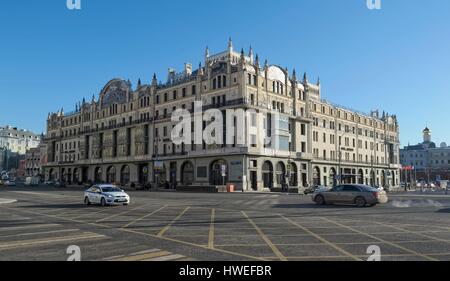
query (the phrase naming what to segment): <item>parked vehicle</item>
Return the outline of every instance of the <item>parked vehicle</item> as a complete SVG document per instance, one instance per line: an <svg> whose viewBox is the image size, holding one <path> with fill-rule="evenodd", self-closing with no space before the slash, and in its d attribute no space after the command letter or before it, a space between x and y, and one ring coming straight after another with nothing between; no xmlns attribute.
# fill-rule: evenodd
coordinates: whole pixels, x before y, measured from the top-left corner
<svg viewBox="0 0 450 281"><path fill-rule="evenodd" d="M389 186L383 186L375 185L374 188L385 191L387 193L388 193L390 189Z"/></svg>
<svg viewBox="0 0 450 281"><path fill-rule="evenodd" d="M110 205L116 205L120 204L127 205L130 203L130 198L128 194L118 187L114 185L108 184L102 184L100 185L95 185L91 187L84 192L84 202L86 205L95 204L99 204L103 206Z"/></svg>
<svg viewBox="0 0 450 281"><path fill-rule="evenodd" d="M56 181L54 184L55 187L66 187L66 186L65 182L60 181Z"/></svg>
<svg viewBox="0 0 450 281"><path fill-rule="evenodd" d="M312 195L312 199L315 203L319 205L330 204L348 204L355 205L359 207L363 207L368 205L371 206L382 203L387 203L388 199L386 192L383 190L377 189L369 186L357 184L345 184L343 185L339 185L329 190L317 192Z"/></svg>
<svg viewBox="0 0 450 281"><path fill-rule="evenodd" d="M38 177L27 177L25 180L25 181L24 185L27 186L38 186L40 181L40 178Z"/></svg>
<svg viewBox="0 0 450 281"><path fill-rule="evenodd" d="M13 180L9 180L5 182L5 186L16 186L16 182Z"/></svg>
<svg viewBox="0 0 450 281"><path fill-rule="evenodd" d="M329 187L320 185L314 185L316 186L309 187L304 190L304 193L305 195L313 193L320 191L324 191L330 189Z"/></svg>

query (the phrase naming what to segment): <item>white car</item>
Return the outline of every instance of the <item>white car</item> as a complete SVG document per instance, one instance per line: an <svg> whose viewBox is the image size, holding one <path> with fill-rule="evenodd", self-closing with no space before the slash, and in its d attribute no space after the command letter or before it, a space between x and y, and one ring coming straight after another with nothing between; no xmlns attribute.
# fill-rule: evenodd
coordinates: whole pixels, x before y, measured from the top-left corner
<svg viewBox="0 0 450 281"><path fill-rule="evenodd" d="M110 205L120 205L118 204L127 205L130 203L130 198L128 194L118 187L114 185L106 184L100 185L94 185L84 192L84 202L86 205L95 204L99 204L103 206Z"/></svg>

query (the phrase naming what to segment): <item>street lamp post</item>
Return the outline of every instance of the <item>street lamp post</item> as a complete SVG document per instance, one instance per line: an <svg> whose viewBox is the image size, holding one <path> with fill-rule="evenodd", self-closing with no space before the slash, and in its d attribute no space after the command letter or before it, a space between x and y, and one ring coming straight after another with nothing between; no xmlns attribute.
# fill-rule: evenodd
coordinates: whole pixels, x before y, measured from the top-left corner
<svg viewBox="0 0 450 281"><path fill-rule="evenodd" d="M342 180L341 165L341 159L342 155L341 146L339 143L338 152L339 156L338 169L339 180L339 184L342 184Z"/></svg>

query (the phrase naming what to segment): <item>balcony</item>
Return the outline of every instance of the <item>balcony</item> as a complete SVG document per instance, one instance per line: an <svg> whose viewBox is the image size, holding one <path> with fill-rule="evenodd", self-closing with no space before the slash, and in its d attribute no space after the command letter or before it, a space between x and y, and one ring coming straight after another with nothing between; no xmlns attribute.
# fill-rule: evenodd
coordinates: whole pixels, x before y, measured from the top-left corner
<svg viewBox="0 0 450 281"><path fill-rule="evenodd" d="M299 152L295 153L291 153L295 155L294 156L293 158L303 160L312 160L313 158L313 157L312 153Z"/></svg>

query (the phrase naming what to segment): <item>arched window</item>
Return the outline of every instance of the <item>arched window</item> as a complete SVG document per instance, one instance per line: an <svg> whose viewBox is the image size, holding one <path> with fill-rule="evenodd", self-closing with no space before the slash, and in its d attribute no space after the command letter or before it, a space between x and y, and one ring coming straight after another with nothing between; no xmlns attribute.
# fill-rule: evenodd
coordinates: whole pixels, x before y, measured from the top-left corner
<svg viewBox="0 0 450 281"><path fill-rule="evenodd" d="M320 185L321 181L320 175L320 171L319 167L314 167L313 172L313 183L314 187L316 185Z"/></svg>
<svg viewBox="0 0 450 281"><path fill-rule="evenodd" d="M123 165L121 169L120 180L121 184L125 185L129 183L130 177L130 170L128 165Z"/></svg>
<svg viewBox="0 0 450 281"><path fill-rule="evenodd" d="M107 182L110 183L114 183L116 179L116 170L114 166L110 166L109 168L108 166L107 173Z"/></svg>
<svg viewBox="0 0 450 281"><path fill-rule="evenodd" d="M188 161L188 162L183 163L182 167L181 168L182 178L181 180L183 185L192 185L192 184L194 180L194 167L192 163Z"/></svg>
<svg viewBox="0 0 450 281"><path fill-rule="evenodd" d="M228 166L226 161L224 160L216 160L211 164L210 169L210 184L213 185L222 185L227 183L228 179ZM225 172L224 174L222 173Z"/></svg>
<svg viewBox="0 0 450 281"><path fill-rule="evenodd" d="M285 182L285 166L283 162L278 162L276 168L276 174L277 184L280 185L284 184Z"/></svg>

